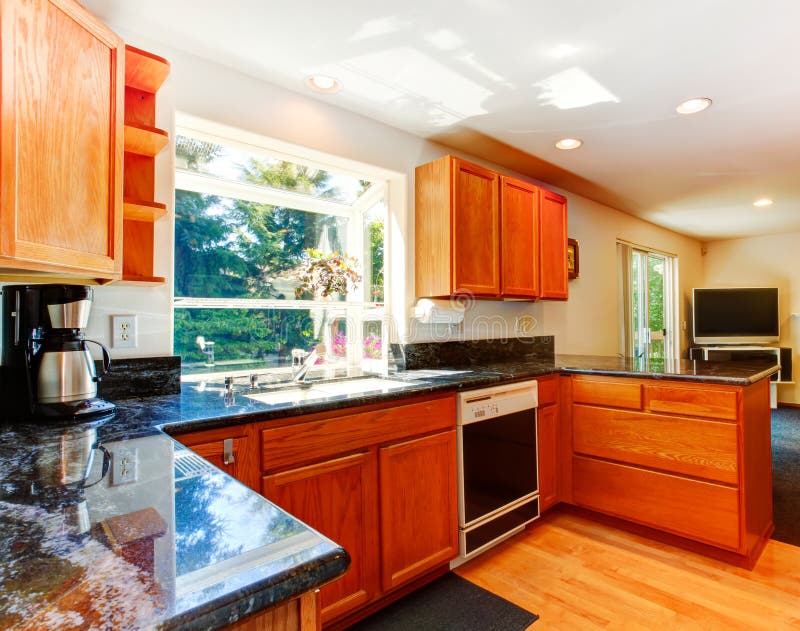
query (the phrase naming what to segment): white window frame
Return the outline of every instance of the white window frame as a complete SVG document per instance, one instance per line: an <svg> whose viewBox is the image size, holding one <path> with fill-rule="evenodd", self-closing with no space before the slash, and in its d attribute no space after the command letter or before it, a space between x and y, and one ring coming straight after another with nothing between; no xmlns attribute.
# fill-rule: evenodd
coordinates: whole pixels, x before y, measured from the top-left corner
<svg viewBox="0 0 800 631"><path fill-rule="evenodd" d="M388 358L389 330L392 275L390 271L390 244L391 228L394 224L390 198L390 183L397 180L398 174L379 168L350 161L320 152L177 112L175 133L237 149L259 158L283 160L335 173L369 180L373 184L352 205L328 199L322 199L289 191L268 188L245 182L236 182L205 174L175 168L175 189L291 208L295 210L349 218L347 238L349 254L356 256L364 263L368 254L365 250L365 215L378 203L384 203L384 302L377 303L366 300L366 279L354 290L349 291L345 302L239 298L235 299L173 296L173 308L234 308L303 310L326 309L331 320L343 317L347 319L347 365L361 367L371 372L385 372ZM363 354L363 322L381 320L382 353L380 359L364 359Z"/></svg>

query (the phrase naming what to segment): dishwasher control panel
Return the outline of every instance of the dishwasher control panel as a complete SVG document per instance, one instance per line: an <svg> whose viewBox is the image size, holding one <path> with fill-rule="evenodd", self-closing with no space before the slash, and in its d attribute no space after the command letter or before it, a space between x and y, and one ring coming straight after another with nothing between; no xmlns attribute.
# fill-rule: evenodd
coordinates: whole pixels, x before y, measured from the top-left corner
<svg viewBox="0 0 800 631"><path fill-rule="evenodd" d="M457 411L457 423L463 425L538 407L538 383L534 381L526 381L465 392L458 394Z"/></svg>

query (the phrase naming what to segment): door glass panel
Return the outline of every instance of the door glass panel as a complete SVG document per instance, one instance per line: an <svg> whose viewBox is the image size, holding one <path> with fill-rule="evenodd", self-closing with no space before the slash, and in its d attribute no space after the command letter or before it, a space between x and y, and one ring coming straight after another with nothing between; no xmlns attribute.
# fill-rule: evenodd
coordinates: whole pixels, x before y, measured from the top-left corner
<svg viewBox="0 0 800 631"><path fill-rule="evenodd" d="M664 316L665 276L665 258L651 254L647 256L648 273L647 292L649 338L649 343L648 355L650 359L665 359L665 333L666 329Z"/></svg>

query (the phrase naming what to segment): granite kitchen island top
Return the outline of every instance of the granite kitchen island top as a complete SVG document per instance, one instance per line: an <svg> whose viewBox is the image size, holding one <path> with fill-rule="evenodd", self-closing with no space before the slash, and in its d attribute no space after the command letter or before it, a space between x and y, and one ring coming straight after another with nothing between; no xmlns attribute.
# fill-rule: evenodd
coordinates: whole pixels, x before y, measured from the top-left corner
<svg viewBox="0 0 800 631"><path fill-rule="evenodd" d="M64 429L58 426L10 426L0 436L0 628L86 628L96 619L99 628L217 628L250 613L301 594L343 573L349 562L347 552L204 460L166 435L241 423L396 400L439 392L471 389L561 372L678 380L744 386L768 377L779 368L768 363L671 361L661 362L611 357L559 355L547 358L497 362L465 362L391 374L392 385L354 393L312 398L302 392L272 405L248 396L254 392L240 387L229 393L219 384L184 384L181 394L118 401L115 417L95 427L97 443L112 451L136 450L138 466L135 484L109 485L117 471L109 472L102 483L82 489L55 490L43 481L42 463L64 450ZM148 563L130 562L109 539L109 524L126 525L143 533L143 548L153 550ZM69 524L76 503L84 501L93 530L81 536ZM102 474L102 451L96 451L88 486Z"/></svg>

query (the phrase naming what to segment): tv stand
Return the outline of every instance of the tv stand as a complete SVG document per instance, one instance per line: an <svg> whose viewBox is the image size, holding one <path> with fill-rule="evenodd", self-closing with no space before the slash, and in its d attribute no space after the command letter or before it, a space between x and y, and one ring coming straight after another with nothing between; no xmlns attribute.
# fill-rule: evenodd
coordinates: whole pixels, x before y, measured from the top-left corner
<svg viewBox="0 0 800 631"><path fill-rule="evenodd" d="M792 379L792 349L788 347L777 347L733 345L723 346L711 346L693 347L689 349L690 359L712 361L735 361L764 360L775 361L780 367L780 371L771 376L770 393L770 403L772 408L777 407L777 385L790 384L795 383Z"/></svg>

